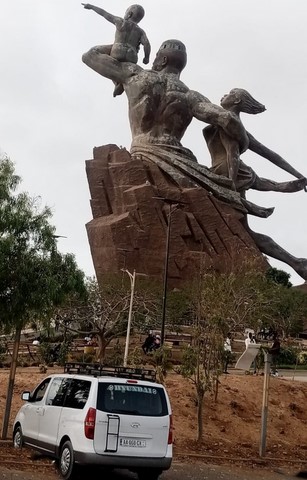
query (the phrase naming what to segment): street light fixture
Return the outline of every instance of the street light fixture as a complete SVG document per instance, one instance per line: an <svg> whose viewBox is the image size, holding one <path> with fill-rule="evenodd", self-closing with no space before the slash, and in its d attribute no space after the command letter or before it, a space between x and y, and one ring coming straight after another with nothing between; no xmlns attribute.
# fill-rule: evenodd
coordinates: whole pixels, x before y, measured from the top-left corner
<svg viewBox="0 0 307 480"><path fill-rule="evenodd" d="M162 308L161 331L161 347L164 343L165 331L166 309L167 288L168 278L169 251L170 247L171 220L171 217L173 212L178 208L184 205L186 203L177 200L159 196L155 196L152 198L157 199L162 201L169 206L168 214L167 219L167 231L166 244L165 255L164 272L163 287Z"/></svg>

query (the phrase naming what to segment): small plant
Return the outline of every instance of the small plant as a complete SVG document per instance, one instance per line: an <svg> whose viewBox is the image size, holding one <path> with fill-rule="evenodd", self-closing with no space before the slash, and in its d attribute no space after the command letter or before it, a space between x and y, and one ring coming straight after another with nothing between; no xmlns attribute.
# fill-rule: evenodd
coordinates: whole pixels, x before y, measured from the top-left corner
<svg viewBox="0 0 307 480"><path fill-rule="evenodd" d="M140 349L141 348L135 347L129 355L128 360L128 364L133 367L135 368L142 367L144 363L142 353Z"/></svg>
<svg viewBox="0 0 307 480"><path fill-rule="evenodd" d="M114 345L112 350L107 354L105 363L111 366L122 366L123 364L124 350L124 346L117 341Z"/></svg>
<svg viewBox="0 0 307 480"><path fill-rule="evenodd" d="M39 346L38 353L39 353L40 363L43 364L49 365L51 364L53 360L52 355L52 346L50 343L46 342L42 342Z"/></svg>
<svg viewBox="0 0 307 480"><path fill-rule="evenodd" d="M297 361L297 358L299 354L299 349L296 347L290 346L285 347L281 347L280 352L278 356L278 361L279 365L295 365Z"/></svg>
<svg viewBox="0 0 307 480"><path fill-rule="evenodd" d="M64 342L60 344L60 347L57 356L57 360L56 360L60 365L64 365L68 358L69 353L71 345L71 342L67 341L69 342Z"/></svg>
<svg viewBox="0 0 307 480"><path fill-rule="evenodd" d="M5 359L6 348L1 342L0 345L0 364L4 364L3 363Z"/></svg>
<svg viewBox="0 0 307 480"><path fill-rule="evenodd" d="M169 347L165 346L161 346L161 347L154 351L154 352L150 360L150 363L155 367L157 375L158 382L162 384L164 384L165 378L167 374L168 371L172 369L171 355L171 350Z"/></svg>

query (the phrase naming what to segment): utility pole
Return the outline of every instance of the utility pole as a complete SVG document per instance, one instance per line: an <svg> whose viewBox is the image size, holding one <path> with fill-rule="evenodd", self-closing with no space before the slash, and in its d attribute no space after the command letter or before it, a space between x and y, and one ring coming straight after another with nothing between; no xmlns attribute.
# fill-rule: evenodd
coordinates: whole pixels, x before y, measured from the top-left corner
<svg viewBox="0 0 307 480"><path fill-rule="evenodd" d="M131 284L131 290L130 301L128 318L127 329L125 347L123 365L125 367L127 367L128 356L129 350L130 334L132 319L133 304L135 287L136 276L147 276L146 274L140 273L136 273L135 269L133 270L133 274L132 274L126 269L122 269L122 271L128 274Z"/></svg>
<svg viewBox="0 0 307 480"><path fill-rule="evenodd" d="M152 198L163 201L169 207L168 211L167 220L167 230L165 252L164 272L163 283L162 309L161 328L161 347L164 343L165 332L166 312L167 287L168 279L168 273L169 255L170 247L171 225L171 220L172 214L177 208L181 207L184 203L174 199L170 199L165 197L156 196Z"/></svg>
<svg viewBox="0 0 307 480"><path fill-rule="evenodd" d="M125 348L124 357L124 361L123 363L124 367L127 367L128 354L129 348L130 335L132 316L132 312L134 295L135 283L136 273L134 269L133 274L131 274L128 270L124 270L129 276L131 284L131 291L130 302L128 318L127 330Z"/></svg>
<svg viewBox="0 0 307 480"><path fill-rule="evenodd" d="M269 385L271 365L272 357L269 353L264 351L264 376L263 399L262 406L261 427L261 431L260 446L259 453L260 457L265 457L266 445L267 429L268 407L268 403Z"/></svg>

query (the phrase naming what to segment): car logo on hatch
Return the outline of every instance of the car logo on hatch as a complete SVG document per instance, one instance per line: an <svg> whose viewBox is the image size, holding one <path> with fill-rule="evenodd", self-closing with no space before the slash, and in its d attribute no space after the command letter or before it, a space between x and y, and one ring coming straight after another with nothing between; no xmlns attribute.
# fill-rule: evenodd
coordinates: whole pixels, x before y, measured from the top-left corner
<svg viewBox="0 0 307 480"><path fill-rule="evenodd" d="M132 423L131 426L133 428L137 428L141 425L139 423L135 422L136 423Z"/></svg>

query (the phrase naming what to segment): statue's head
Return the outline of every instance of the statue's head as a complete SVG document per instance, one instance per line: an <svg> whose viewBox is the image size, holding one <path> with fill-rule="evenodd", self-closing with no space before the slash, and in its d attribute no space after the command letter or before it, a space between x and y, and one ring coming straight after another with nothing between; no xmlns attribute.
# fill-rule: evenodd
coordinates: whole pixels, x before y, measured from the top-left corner
<svg viewBox="0 0 307 480"><path fill-rule="evenodd" d="M187 61L186 47L181 41L172 39L163 42L157 53L155 60L154 60L152 68L157 71L162 71L166 66L170 67L175 70L179 73L183 70L186 65Z"/></svg>
<svg viewBox="0 0 307 480"><path fill-rule="evenodd" d="M145 14L145 10L144 9L141 5L135 4L127 8L124 18L125 20L129 20L128 19L136 23L139 23L143 18Z"/></svg>
<svg viewBox="0 0 307 480"><path fill-rule="evenodd" d="M242 112L250 114L256 114L264 112L266 109L264 105L255 100L249 92L243 89L238 88L234 88L227 94L223 96L220 103L222 107L228 110L235 110L238 112Z"/></svg>

